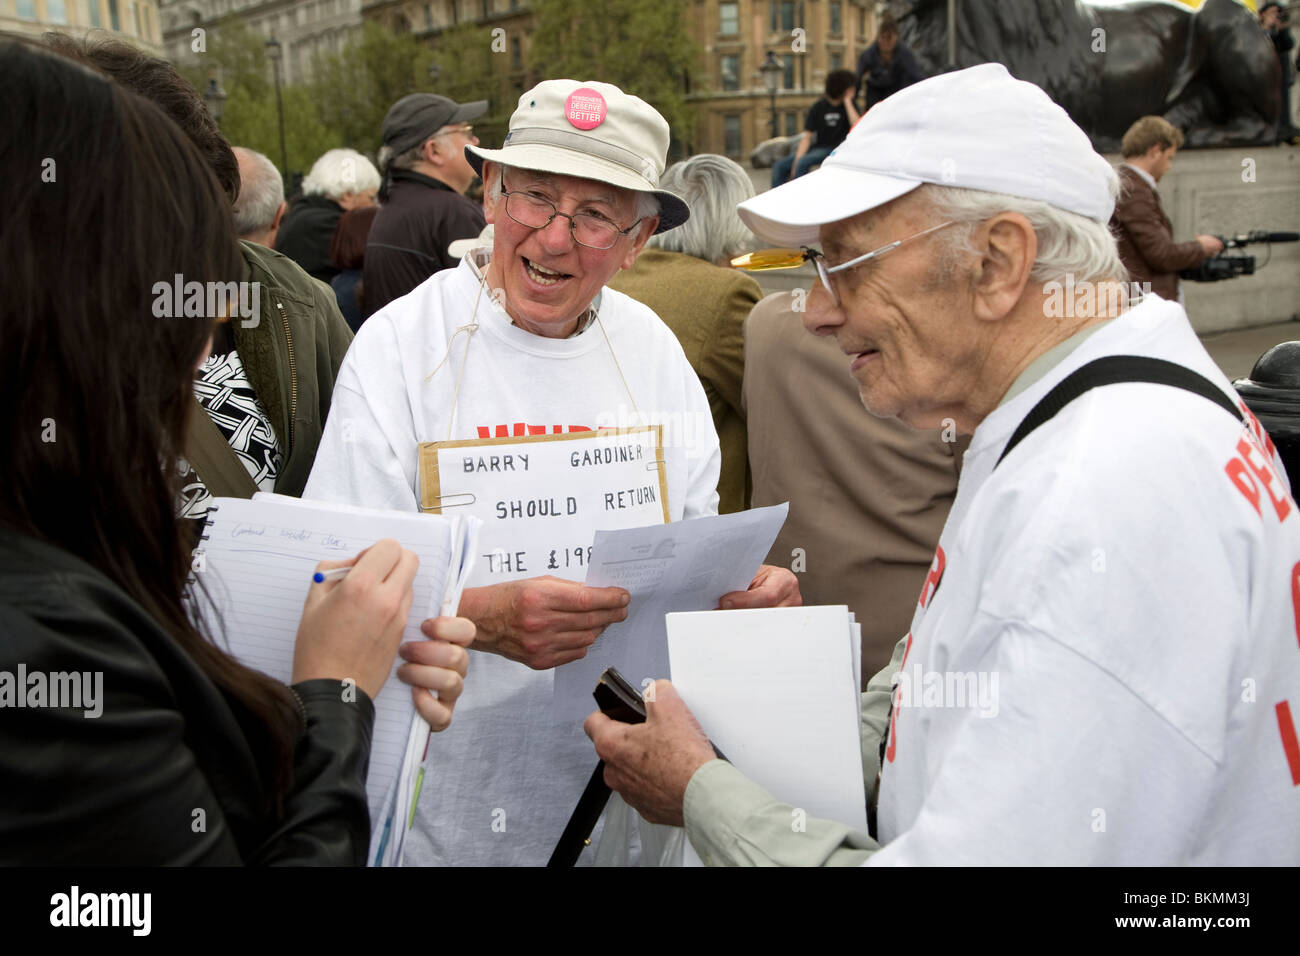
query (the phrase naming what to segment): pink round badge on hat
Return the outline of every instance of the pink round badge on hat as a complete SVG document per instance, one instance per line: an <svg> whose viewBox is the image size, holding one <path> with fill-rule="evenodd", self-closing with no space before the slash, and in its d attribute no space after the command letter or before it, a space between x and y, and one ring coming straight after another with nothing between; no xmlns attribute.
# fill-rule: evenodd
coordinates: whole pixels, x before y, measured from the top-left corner
<svg viewBox="0 0 1300 956"><path fill-rule="evenodd" d="M591 130L601 124L607 117L607 106L604 97L596 90L586 87L580 87L572 92L566 99L565 108L565 117L571 125L582 130Z"/></svg>

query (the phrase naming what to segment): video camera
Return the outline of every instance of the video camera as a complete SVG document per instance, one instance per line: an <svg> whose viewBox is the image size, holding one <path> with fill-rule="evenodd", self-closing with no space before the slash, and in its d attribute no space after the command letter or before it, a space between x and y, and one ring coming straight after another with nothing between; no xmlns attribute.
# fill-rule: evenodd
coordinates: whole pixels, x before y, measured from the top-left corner
<svg viewBox="0 0 1300 956"><path fill-rule="evenodd" d="M1254 275L1256 268L1256 257L1229 250L1238 250L1250 244L1300 241L1300 232L1272 232L1257 230L1234 236L1218 236L1224 245L1224 251L1205 260L1197 267L1179 271L1181 279L1198 282L1212 282L1235 278L1240 275Z"/></svg>

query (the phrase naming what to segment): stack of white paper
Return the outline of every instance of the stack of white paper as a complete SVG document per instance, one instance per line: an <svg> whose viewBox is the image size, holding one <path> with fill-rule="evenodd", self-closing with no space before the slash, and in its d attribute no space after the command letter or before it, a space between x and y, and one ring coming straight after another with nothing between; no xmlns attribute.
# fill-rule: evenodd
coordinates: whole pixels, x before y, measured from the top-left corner
<svg viewBox="0 0 1300 956"><path fill-rule="evenodd" d="M193 564L202 587L195 591L211 634L225 638L230 652L244 663L286 683L291 679L294 646L298 625L315 566L323 560L348 560L381 538L393 538L418 555L421 564L413 585L414 596L403 640L423 640L420 624L427 617L454 612L472 564L479 521L473 518L437 516L359 508L258 493L253 499L217 498ZM419 793L420 768L430 728L415 710L409 689L394 675L400 658L376 699L367 787L372 833L369 861L374 865L399 865L412 806Z"/></svg>
<svg viewBox="0 0 1300 956"><path fill-rule="evenodd" d="M668 614L667 633L674 685L713 743L740 770L779 800L811 816L835 820L866 831L866 806L860 744L860 628L845 605L808 607ZM688 846L685 862L698 864L698 858Z"/></svg>

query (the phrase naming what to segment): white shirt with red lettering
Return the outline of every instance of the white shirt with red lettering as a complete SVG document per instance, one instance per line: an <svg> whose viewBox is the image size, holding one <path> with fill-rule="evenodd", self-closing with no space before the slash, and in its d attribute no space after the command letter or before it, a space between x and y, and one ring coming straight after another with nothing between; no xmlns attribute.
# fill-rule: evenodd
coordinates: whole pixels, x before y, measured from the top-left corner
<svg viewBox="0 0 1300 956"><path fill-rule="evenodd" d="M480 288L479 274L468 256L458 268L440 272L368 318L350 347L338 374L328 420L303 497L409 511L418 509L417 450L419 443L629 426L662 423L671 520L717 513L720 450L707 399L674 334L649 308L614 290L602 290L597 322L570 339L545 339L516 327ZM553 671L537 671L494 654L474 652L452 727L432 738L414 829L406 839L406 862L421 865L545 865L598 759L579 722L557 723L552 716Z"/></svg>
<svg viewBox="0 0 1300 956"><path fill-rule="evenodd" d="M1300 861L1300 515L1270 443L1205 398L1169 386L1125 383L1096 388L1071 402L993 468L1010 435L1040 398L1070 372L1104 355L1130 354L1169 359L1201 373L1241 404L1175 303L1151 297L1096 332L1042 379L985 418L973 436L956 499L913 623L911 643L894 694L895 716L881 780L879 827L883 847L869 864L1295 864Z"/></svg>

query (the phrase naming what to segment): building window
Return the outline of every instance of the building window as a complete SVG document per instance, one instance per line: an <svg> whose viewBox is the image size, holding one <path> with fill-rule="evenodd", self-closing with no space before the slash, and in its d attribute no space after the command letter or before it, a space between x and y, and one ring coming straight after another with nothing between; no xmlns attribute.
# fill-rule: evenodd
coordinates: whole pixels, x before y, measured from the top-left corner
<svg viewBox="0 0 1300 956"><path fill-rule="evenodd" d="M48 22L59 24L67 24L67 14L65 0L46 0L46 12Z"/></svg>
<svg viewBox="0 0 1300 956"><path fill-rule="evenodd" d="M118 4L118 0L108 0L110 26L111 30L120 32L120 21Z"/></svg>
<svg viewBox="0 0 1300 956"><path fill-rule="evenodd" d="M783 76L783 88L788 90L795 89L795 55L792 53L782 55L782 61L784 69Z"/></svg>
<svg viewBox="0 0 1300 956"><path fill-rule="evenodd" d="M859 9L858 24L858 35L861 37L865 37L867 33L867 12L865 7Z"/></svg>
<svg viewBox="0 0 1300 956"><path fill-rule="evenodd" d="M770 7L770 15L771 21L770 28L772 32L791 32L795 27L795 19L796 5L795 0L772 0Z"/></svg>
<svg viewBox="0 0 1300 956"><path fill-rule="evenodd" d="M88 22L92 28L101 28L101 18L99 0L87 0Z"/></svg>
<svg viewBox="0 0 1300 956"><path fill-rule="evenodd" d="M842 4L841 0L833 0L829 3L830 21L830 33L834 36L842 35Z"/></svg>
<svg viewBox="0 0 1300 956"><path fill-rule="evenodd" d="M737 158L741 152L741 117L737 115L726 115L724 119L724 150L726 155Z"/></svg>
<svg viewBox="0 0 1300 956"><path fill-rule="evenodd" d="M796 112L788 112L784 114L785 120L785 136L791 136L796 135L800 132L799 117Z"/></svg>
<svg viewBox="0 0 1300 956"><path fill-rule="evenodd" d="M35 20L35 13L34 0L17 0L16 5L16 12L18 17L22 19Z"/></svg>
<svg viewBox="0 0 1300 956"><path fill-rule="evenodd" d="M511 56L512 68L517 69L522 69L522 61L521 40L517 35L511 38Z"/></svg>
<svg viewBox="0 0 1300 956"><path fill-rule="evenodd" d="M739 35L738 22L738 2L721 2L720 7L720 24L719 33L723 36L735 36Z"/></svg>
<svg viewBox="0 0 1300 956"><path fill-rule="evenodd" d="M830 69L833 71L838 70L842 68L842 54L838 53L830 53Z"/></svg>
<svg viewBox="0 0 1300 956"><path fill-rule="evenodd" d="M433 23L432 8L430 4L424 4L424 23L426 32L433 29Z"/></svg>
<svg viewBox="0 0 1300 956"><path fill-rule="evenodd" d="M722 90L727 91L740 90L739 74L740 68L740 55L725 55L720 58Z"/></svg>

